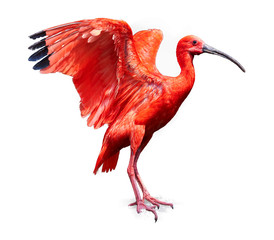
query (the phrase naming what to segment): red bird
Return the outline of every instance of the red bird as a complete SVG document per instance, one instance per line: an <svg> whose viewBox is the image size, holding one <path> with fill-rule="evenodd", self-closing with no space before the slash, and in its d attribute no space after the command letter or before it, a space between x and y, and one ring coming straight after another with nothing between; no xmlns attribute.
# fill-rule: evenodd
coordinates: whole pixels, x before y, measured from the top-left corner
<svg viewBox="0 0 274 240"><path fill-rule="evenodd" d="M160 201L151 196L141 180L137 167L137 163L139 156L152 137L154 132L165 126L174 116L182 103L188 95L194 85L195 75L193 64L193 57L202 53L208 53L218 55L228 59L237 65L241 70L245 72L241 64L228 55L206 44L199 38L195 36L186 36L178 42L176 53L178 62L181 68L181 73L176 77L163 76L155 67L155 60L158 49L163 37L161 30L156 29L140 31L133 35L131 28L126 22L110 19L101 18L97 19L78 21L46 29L30 36L33 39L45 37L28 48L32 50L40 49L28 58L32 61L40 60L33 68L43 73L49 73L60 72L73 77L73 82L81 98L80 104L81 116L87 117L87 124L97 129L105 124L108 125L103 141L102 147L94 171L95 175L101 166L104 173L115 169L121 149L130 146L131 154L127 171L137 201L129 205L137 205L138 214L143 209L150 211L154 214L156 222L158 217L155 208L160 205L167 205L173 208L173 204ZM142 198L139 192L138 185L143 193ZM152 203L148 205L145 200Z"/></svg>

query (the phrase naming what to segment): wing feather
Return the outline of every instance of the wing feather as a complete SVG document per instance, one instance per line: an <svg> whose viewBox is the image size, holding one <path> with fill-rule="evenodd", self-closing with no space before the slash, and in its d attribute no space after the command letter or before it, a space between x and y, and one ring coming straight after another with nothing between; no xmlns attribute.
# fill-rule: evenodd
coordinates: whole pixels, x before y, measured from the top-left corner
<svg viewBox="0 0 274 240"><path fill-rule="evenodd" d="M45 36L46 37L28 48L33 50L40 49L30 56L29 60L32 61L42 60L35 65L33 69L39 69L43 73L49 73L60 72L72 76L74 84L81 98L80 107L82 117L90 115L88 119L88 125L91 126L97 122L96 127L100 126L109 121L106 112L110 112L109 108L119 87L119 76L123 76L123 62L124 58L123 53L124 45L127 39L132 39L132 32L128 24L123 21L119 21L107 19L96 19L92 20L84 20L61 25L41 31L30 36L30 38L34 39Z"/></svg>
<svg viewBox="0 0 274 240"><path fill-rule="evenodd" d="M43 30L30 36L30 38L35 39L41 37L46 37L30 46L29 49L38 51L29 57L29 61L41 60L33 67L43 73L50 73L59 72L73 77L73 83L81 98L80 105L80 109L82 117L88 116L87 122L89 126L100 127L105 124L109 124L122 112L129 111L130 107L143 101L138 94L141 89L145 90L145 85L157 84L150 75L152 71L158 72L155 66L155 60L158 49L162 39L162 33L158 30L154 30L139 32L133 36L132 31L128 24L120 20L102 19L84 20L65 24Z"/></svg>
<svg viewBox="0 0 274 240"><path fill-rule="evenodd" d="M141 60L143 65L145 65L150 72L159 73L158 69L156 67L156 56L161 43L163 39L163 34L161 30L157 29L152 29L148 30L145 30L137 32L133 37L134 37L134 43L137 53Z"/></svg>

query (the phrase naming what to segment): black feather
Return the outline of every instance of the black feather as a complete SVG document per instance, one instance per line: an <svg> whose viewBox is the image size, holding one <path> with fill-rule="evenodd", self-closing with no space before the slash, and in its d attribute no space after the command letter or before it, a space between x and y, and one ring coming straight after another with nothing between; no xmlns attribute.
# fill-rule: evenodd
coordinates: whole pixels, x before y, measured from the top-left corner
<svg viewBox="0 0 274 240"><path fill-rule="evenodd" d="M48 55L48 56L44 58L36 64L34 65L33 69L36 70L40 70L45 68L49 66L50 64L49 57L53 54Z"/></svg>
<svg viewBox="0 0 274 240"><path fill-rule="evenodd" d="M42 30L43 31L40 31L29 36L31 39L34 39L46 36L46 31Z"/></svg>
<svg viewBox="0 0 274 240"><path fill-rule="evenodd" d="M38 60L42 58L48 54L48 49L46 45L45 47L44 47L36 52L30 56L28 60L30 61L34 61Z"/></svg>
<svg viewBox="0 0 274 240"><path fill-rule="evenodd" d="M28 49L33 50L38 49L46 45L46 43L45 38L35 43L29 47L28 48Z"/></svg>

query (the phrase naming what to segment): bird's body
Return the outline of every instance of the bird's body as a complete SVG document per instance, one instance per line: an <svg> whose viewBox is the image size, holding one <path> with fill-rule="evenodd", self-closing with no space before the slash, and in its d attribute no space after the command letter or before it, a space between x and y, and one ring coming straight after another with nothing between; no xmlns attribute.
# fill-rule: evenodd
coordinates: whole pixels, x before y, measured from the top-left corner
<svg viewBox="0 0 274 240"><path fill-rule="evenodd" d="M116 168L120 150L125 147L130 146L132 151L128 168L128 174L131 181L136 199L137 211L145 209L153 212L157 221L157 215L153 207L163 204L173 207L173 205L152 198L143 184L137 169L137 161L140 154L155 132L167 124L173 117L193 87L195 76L192 57L206 51L210 53L218 54L228 58L225 54L204 44L202 40L194 36L188 36L180 40L177 47L177 58L182 72L176 77L163 76L155 66L155 60L158 49L163 37L162 32L156 29L141 31L133 35L130 27L126 22L108 19L92 19L79 21L47 29L29 36L34 39L43 36L47 37L29 47L33 50L41 48L28 59L32 61L43 59L35 65L33 69L39 69L43 73L61 72L73 77L73 82L81 98L80 107L81 115L87 118L88 126L100 127L108 124L99 156L94 171L95 175L102 165L102 171L108 172ZM143 200L138 190L138 183L143 193ZM145 205L144 200L150 201L154 206ZM239 63L235 59L230 59L240 67Z"/></svg>

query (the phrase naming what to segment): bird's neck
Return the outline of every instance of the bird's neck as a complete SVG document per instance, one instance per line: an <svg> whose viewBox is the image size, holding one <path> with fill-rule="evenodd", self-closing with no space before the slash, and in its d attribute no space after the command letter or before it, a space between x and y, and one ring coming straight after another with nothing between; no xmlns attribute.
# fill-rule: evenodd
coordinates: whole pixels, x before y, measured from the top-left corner
<svg viewBox="0 0 274 240"><path fill-rule="evenodd" d="M178 77L179 78L184 78L186 82L193 85L194 84L195 76L195 72L193 64L193 60L194 56L190 53L187 51L177 51L177 59L181 69L181 71Z"/></svg>
<svg viewBox="0 0 274 240"><path fill-rule="evenodd" d="M195 79L195 72L193 64L193 55L187 51L177 51L177 59L181 69L181 71L179 75L171 80L171 89L173 96L177 96L177 100L178 104L181 104L187 96L191 90L193 86Z"/></svg>

